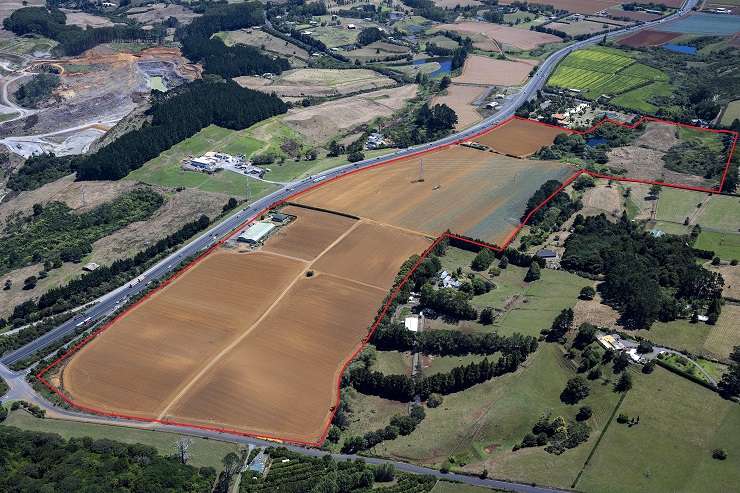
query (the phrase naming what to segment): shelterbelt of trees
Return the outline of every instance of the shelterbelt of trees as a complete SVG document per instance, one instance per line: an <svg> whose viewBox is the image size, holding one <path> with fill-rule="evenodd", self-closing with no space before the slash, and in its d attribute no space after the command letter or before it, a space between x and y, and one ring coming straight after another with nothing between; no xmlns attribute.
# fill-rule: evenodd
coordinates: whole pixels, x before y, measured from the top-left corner
<svg viewBox="0 0 740 493"><path fill-rule="evenodd" d="M116 41L127 41L160 42L164 36L166 31L163 26L156 26L152 29L146 30L134 26L122 25L117 25L106 27L84 29L74 25L66 25L66 14L57 8L35 7L25 7L15 11L3 21L4 28L20 36L27 34L37 34L54 40L59 43L55 50L59 55L70 56L75 56L100 44Z"/></svg>
<svg viewBox="0 0 740 493"><path fill-rule="evenodd" d="M151 97L152 107L145 113L152 118L150 123L131 131L91 155L56 157L50 154L31 157L8 182L8 187L14 190L28 190L36 188L70 173L77 172L77 180L118 180L167 149L212 124L235 130L243 129L265 119L287 111L287 105L277 97L241 87L231 80L196 80L164 93L153 93Z"/></svg>
<svg viewBox="0 0 740 493"><path fill-rule="evenodd" d="M177 37L181 42L184 55L194 62L202 62L206 72L220 75L225 78L247 75L270 73L279 74L291 66L286 58L268 56L251 46L242 45L226 46L221 39L213 36L216 32L235 30L260 25L264 19L264 8L259 2L247 2L238 4L209 4L203 16L195 19L191 24L178 29Z"/></svg>

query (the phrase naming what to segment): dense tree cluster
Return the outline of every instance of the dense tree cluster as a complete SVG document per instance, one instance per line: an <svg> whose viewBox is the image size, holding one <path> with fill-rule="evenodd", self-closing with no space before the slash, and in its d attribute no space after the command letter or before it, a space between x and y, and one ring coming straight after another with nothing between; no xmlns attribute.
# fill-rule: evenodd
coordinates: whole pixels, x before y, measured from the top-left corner
<svg viewBox="0 0 740 493"><path fill-rule="evenodd" d="M3 472L0 476L0 491L90 491L153 492L210 492L216 475L214 469L209 467L197 468L182 464L174 458L163 457L152 447L139 444L130 445L106 439L74 438L67 441L54 434L23 431L10 427L0 427L0 441L3 445L0 460Z"/></svg>
<svg viewBox="0 0 740 493"><path fill-rule="evenodd" d="M213 124L226 128L238 130L246 128L259 121L287 111L286 106L278 97L243 88L233 81L209 81L199 80L153 97L153 105L146 113L152 117L151 124L130 132L93 154L81 158L77 165L78 180L101 180L120 179L173 145L193 135L206 126Z"/></svg>
<svg viewBox="0 0 740 493"><path fill-rule="evenodd" d="M575 212L581 208L582 204L578 200L574 200L563 190L556 192L563 184L557 180L548 180L539 187L539 188L528 201L526 209L522 217L522 221L543 202L552 196L547 202L536 210L529 219L528 225L551 231L556 229Z"/></svg>
<svg viewBox="0 0 740 493"><path fill-rule="evenodd" d="M662 158L665 164L665 168L676 172L702 176L708 179L719 178L723 174L726 163L729 141L719 148L715 145L709 144L699 138L681 142L673 146L664 154Z"/></svg>
<svg viewBox="0 0 740 493"><path fill-rule="evenodd" d="M210 222L208 217L204 215L197 220L186 224L176 232L164 238L130 258L118 260L107 266L102 266L95 270L71 281L65 285L51 289L35 300L30 300L15 306L11 318L15 326L41 319L50 315L57 314L84 303L106 292L137 273L160 255L206 228ZM35 327L30 327L0 340L0 354L8 350L20 347L27 338L26 331L33 331Z"/></svg>
<svg viewBox="0 0 740 493"><path fill-rule="evenodd" d="M342 447L342 452L351 454L370 449L374 447L383 441L388 440L392 440L400 436L406 436L412 433L421 421L423 421L426 415L423 407L418 405L413 405L408 415L396 415L391 418L390 424L383 428L374 431L370 431L361 436L351 436L346 439Z"/></svg>
<svg viewBox="0 0 740 493"><path fill-rule="evenodd" d="M667 321L686 315L687 308L693 312L706 309L721 295L723 280L721 275L697 265L695 252L687 242L687 237L668 235L657 238L644 231L641 226L631 222L624 215L620 221L612 223L603 214L586 218L579 215L574 222L574 231L565 242L566 250L561 264L564 268L575 271L603 275L605 281L598 286L605 301L620 310L622 320L628 327L647 328L657 319Z"/></svg>
<svg viewBox="0 0 740 493"><path fill-rule="evenodd" d="M380 325L373 335L372 342L379 350L389 351L394 350L404 352L415 348L423 354L443 356L462 356L472 354L489 355L498 352L509 353L518 352L526 354L534 352L538 346L535 338L516 333L510 336L502 336L495 333L465 333L455 330L440 330L417 332L408 331L403 324L394 322Z"/></svg>
<svg viewBox="0 0 740 493"><path fill-rule="evenodd" d="M278 74L290 68L288 60L284 58L265 55L255 47L243 45L226 46L220 38L212 36L217 32L240 29L261 24L264 19L264 11L260 2L247 2L236 4L209 4L203 16L194 19L192 23L179 29L176 36L182 43L183 54L194 62L202 62L206 72L217 74L225 78L230 78L243 75L263 74L268 72Z"/></svg>
<svg viewBox="0 0 740 493"><path fill-rule="evenodd" d="M358 34L357 40L357 44L361 46L365 46L377 41L384 39L385 35L383 31L376 27L369 27L361 30Z"/></svg>
<svg viewBox="0 0 740 493"><path fill-rule="evenodd" d="M52 93L55 88L59 86L60 82L59 76L55 74L43 73L33 76L28 82L22 83L15 93L14 96L19 105L30 108L38 108Z"/></svg>
<svg viewBox="0 0 740 493"><path fill-rule="evenodd" d="M452 14L448 11L435 5L435 3L431 0L402 0L403 4L413 9L415 15L423 17L433 21L442 22L449 20Z"/></svg>
<svg viewBox="0 0 740 493"><path fill-rule="evenodd" d="M515 447L515 449L547 445L545 451L552 454L559 455L566 451L567 449L571 449L588 440L590 433L590 427L584 422L587 418L575 421L567 422L561 415L551 419L549 413L545 413L532 428L532 432L525 435L522 443ZM579 415L585 416L587 413L590 417L590 407L589 412L582 414L579 410Z"/></svg>
<svg viewBox="0 0 740 493"><path fill-rule="evenodd" d="M740 397L740 346L734 346L733 350L730 356L731 363L726 371L723 375L718 385L719 391L722 396L726 398L735 398Z"/></svg>
<svg viewBox="0 0 740 493"><path fill-rule="evenodd" d="M485 358L479 362L472 362L467 365L456 367L446 373L438 373L415 380L406 375L396 374L386 375L377 371L371 371L363 366L358 366L350 370L349 379L353 387L364 394L373 395L392 400L407 402L419 395L422 400L426 400L432 393L444 395L465 390L473 386L504 374L514 372L527 357L527 353L514 351L503 355L494 363Z"/></svg>
<svg viewBox="0 0 740 493"><path fill-rule="evenodd" d="M27 34L37 34L53 39L59 43L55 50L64 56L75 56L100 44L116 41L122 41L131 42L135 41L156 42L162 39L165 33L163 29L159 27L147 30L127 25L117 25L106 27L84 29L74 25L66 25L66 15L60 10L56 8L48 9L44 7L25 7L15 11L3 21L4 28L20 36Z"/></svg>
<svg viewBox="0 0 740 493"><path fill-rule="evenodd" d="M478 316L477 310L471 305L470 300L471 296L465 292L452 288L442 288L436 289L429 282L421 288L420 302L423 307L430 308L450 319L455 320L475 320Z"/></svg>
<svg viewBox="0 0 740 493"><path fill-rule="evenodd" d="M61 266L61 262L78 261L85 255L92 251L92 243L131 223L148 219L163 204L164 199L160 194L148 189L138 189L126 193L115 199L80 214L75 214L66 204L59 202L52 202L44 206L37 204L34 208L34 213L26 216L19 216L8 222L0 237L0 272L40 262L47 262L47 271L54 267Z"/></svg>

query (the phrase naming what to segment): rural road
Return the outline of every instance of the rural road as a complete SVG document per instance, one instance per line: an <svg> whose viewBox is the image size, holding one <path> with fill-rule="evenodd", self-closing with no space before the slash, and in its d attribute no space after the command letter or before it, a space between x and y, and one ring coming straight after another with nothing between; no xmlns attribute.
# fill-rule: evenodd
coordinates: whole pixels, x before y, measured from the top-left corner
<svg viewBox="0 0 740 493"><path fill-rule="evenodd" d="M398 151L391 154L333 168L312 177L291 183L263 198L236 212L150 268L140 276L141 282L125 284L96 300L89 309L24 346L0 357L0 374L9 384L11 389L6 399L22 398L34 402L46 409L49 414L64 419L122 425L182 433L197 436L265 446L275 443L244 437L186 427L155 424L146 424L126 420L94 416L58 408L36 395L24 379L25 373L12 372L6 367L25 358L74 332L79 321L89 318L91 325L113 312L126 300L144 291L149 282L169 278L183 259L199 254L221 240L228 237L244 223L254 218L267 208L315 185L319 181L329 180L351 172L402 157L406 157L465 141L500 123L514 114L517 108L533 97L545 84L546 80L561 60L574 50L598 43L604 35L573 43L555 52L542 63L532 79L523 87L522 91L504 102L500 111L470 128L433 142ZM399 470L416 473L433 475L470 484L526 493L550 493L560 491L555 489L454 474L443 474L436 470L406 463L370 458L363 458L369 463L393 463ZM607 37L615 37L649 28L688 14L699 0L687 0L683 7L672 16L610 33ZM293 450L309 455L320 456L326 453L317 449L289 446ZM357 458L354 456L334 455L338 458Z"/></svg>
<svg viewBox="0 0 740 493"><path fill-rule="evenodd" d="M74 332L76 324L81 320L90 317L92 322L100 319L112 312L127 299L142 292L149 281L165 279L171 275L182 259L198 254L229 234L245 222L273 204L287 199L299 192L316 185L316 180L329 180L351 172L402 157L406 157L467 140L500 123L514 114L517 109L540 90L560 60L573 51L600 42L604 36L596 36L565 47L554 53L542 63L532 79L523 87L522 91L503 103L500 111L477 124L469 128L434 142L412 147L389 154L351 164L346 164L289 184L267 196L257 200L247 207L237 212L149 269L142 276L143 281L131 287L128 283L101 297L83 314L59 326L19 349L2 356L0 363L10 365L25 358ZM699 0L687 0L681 10L668 17L610 33L608 37L615 37L653 27L689 13Z"/></svg>

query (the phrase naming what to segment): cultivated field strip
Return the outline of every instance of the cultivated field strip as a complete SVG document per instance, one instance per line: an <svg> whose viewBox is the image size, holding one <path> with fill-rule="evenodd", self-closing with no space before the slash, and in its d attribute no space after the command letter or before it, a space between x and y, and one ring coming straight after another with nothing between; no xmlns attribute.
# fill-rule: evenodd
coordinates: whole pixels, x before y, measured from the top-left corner
<svg viewBox="0 0 740 493"><path fill-rule="evenodd" d="M137 307L73 356L63 370L61 381L64 390L77 404L112 413L231 429L247 433L310 442L320 440L335 401L336 385L343 362L360 346L403 260L426 249L432 240L421 234L365 220L288 205L282 211L298 218L268 239L263 250L242 253L224 248L207 257L195 267Z"/></svg>

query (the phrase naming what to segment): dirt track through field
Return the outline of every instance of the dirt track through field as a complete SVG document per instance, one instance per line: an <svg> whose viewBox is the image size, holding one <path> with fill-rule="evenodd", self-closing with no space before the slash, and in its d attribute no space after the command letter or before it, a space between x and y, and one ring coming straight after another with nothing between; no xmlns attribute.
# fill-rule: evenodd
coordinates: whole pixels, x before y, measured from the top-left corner
<svg viewBox="0 0 740 493"><path fill-rule="evenodd" d="M137 307L73 356L62 371L62 386L77 404L108 412L207 425L301 441L319 441L335 401L336 384L343 362L359 347L401 264L410 256L425 250L432 240L420 234L377 223L288 205L281 210L298 218L268 239L263 249L247 254L225 249L213 253L168 286Z"/></svg>

